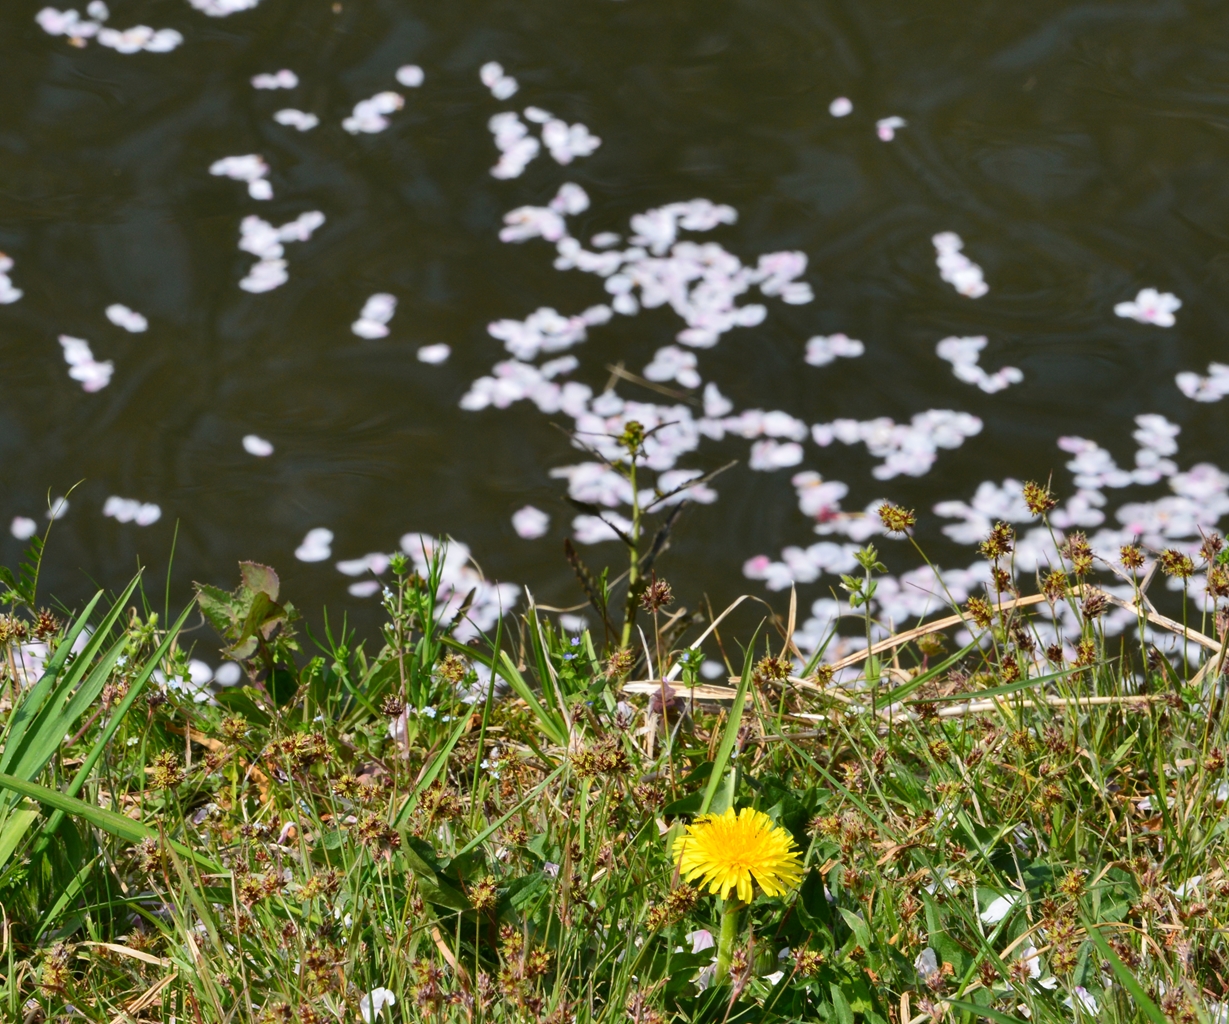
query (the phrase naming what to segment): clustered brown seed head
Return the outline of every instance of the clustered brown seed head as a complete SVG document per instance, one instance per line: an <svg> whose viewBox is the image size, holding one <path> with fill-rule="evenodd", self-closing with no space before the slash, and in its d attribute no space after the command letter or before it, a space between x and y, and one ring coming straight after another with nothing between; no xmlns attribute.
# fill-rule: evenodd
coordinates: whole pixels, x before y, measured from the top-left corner
<svg viewBox="0 0 1229 1024"><path fill-rule="evenodd" d="M1010 683L1020 678L1020 669L1018 661L1012 654L1004 654L1000 660L1000 674L1004 683Z"/></svg>
<svg viewBox="0 0 1229 1024"><path fill-rule="evenodd" d="M661 1013L650 1004L647 996L643 993L638 991L631 994L626 1005L628 1020L633 1024L663 1024L664 1018Z"/></svg>
<svg viewBox="0 0 1229 1024"><path fill-rule="evenodd" d="M1034 481L1024 483L1023 492L1023 498L1027 508L1033 516L1044 515L1057 506L1057 499L1053 497L1049 488Z"/></svg>
<svg viewBox="0 0 1229 1024"><path fill-rule="evenodd" d="M280 760L282 766L288 773L299 772L315 764L327 764L333 759L333 751L322 732L295 733L269 745L269 756Z"/></svg>
<svg viewBox="0 0 1229 1024"><path fill-rule="evenodd" d="M63 623L52 613L44 608L38 611L32 630L36 639L45 642L58 634L63 627Z"/></svg>
<svg viewBox="0 0 1229 1024"><path fill-rule="evenodd" d="M756 664L753 670L753 678L760 683L771 681L781 681L788 678L792 666L788 658L771 655L767 655Z"/></svg>
<svg viewBox="0 0 1229 1024"><path fill-rule="evenodd" d="M1134 544L1123 545L1120 549L1120 561L1123 567L1131 571L1137 570L1143 566L1145 562L1145 558L1143 550L1139 544L1133 543Z"/></svg>
<svg viewBox="0 0 1229 1024"><path fill-rule="evenodd" d="M1084 533L1080 532L1074 532L1067 537L1061 550L1062 555L1071 563L1073 573L1078 577L1084 577L1092 571L1093 565L1093 553Z"/></svg>
<svg viewBox="0 0 1229 1024"><path fill-rule="evenodd" d="M640 597L642 606L648 611L655 612L673 602L672 588L667 581L658 579L654 577L645 588Z"/></svg>
<svg viewBox="0 0 1229 1024"><path fill-rule="evenodd" d="M139 869L145 873L151 873L157 870L161 864L162 852L159 842L152 837L146 837L137 844L134 851Z"/></svg>
<svg viewBox="0 0 1229 1024"><path fill-rule="evenodd" d="M981 553L987 560L996 561L1008 555L1013 551L1015 535L1011 526L999 520L995 525L991 532L980 546Z"/></svg>
<svg viewBox="0 0 1229 1024"><path fill-rule="evenodd" d="M1176 549L1171 548L1162 551L1159 558L1162 570L1166 575L1183 580L1190 578L1194 572L1194 564L1190 556Z"/></svg>
<svg viewBox="0 0 1229 1024"><path fill-rule="evenodd" d="M569 757L576 776L583 779L607 775L622 775L631 770L631 765L622 747L614 739L606 739L590 747L573 752Z"/></svg>
<svg viewBox="0 0 1229 1024"><path fill-rule="evenodd" d="M991 625L993 617L992 609L988 602L981 598L973 596L967 600L966 609L968 614L979 628L986 629Z"/></svg>
<svg viewBox="0 0 1229 1024"><path fill-rule="evenodd" d="M398 694L394 693L390 693L383 698L380 705L380 709L381 713L390 718L396 718L402 715L405 711L407 706L405 700Z"/></svg>
<svg viewBox="0 0 1229 1024"><path fill-rule="evenodd" d="M469 897L471 903L475 910L482 912L493 909L498 901L498 886L495 880L488 875L481 879L470 888Z"/></svg>
<svg viewBox="0 0 1229 1024"><path fill-rule="evenodd" d="M1213 532L1203 536L1201 545L1199 551L1201 559L1206 562L1213 562L1221 551L1224 546L1224 539L1218 534Z"/></svg>
<svg viewBox="0 0 1229 1024"><path fill-rule="evenodd" d="M663 903L653 905L650 909L647 920L649 930L658 930L681 920L695 908L701 892L684 882L670 892Z"/></svg>
<svg viewBox="0 0 1229 1024"><path fill-rule="evenodd" d="M183 782L185 777L185 772L176 755L168 751L164 751L155 757L152 764L151 783L154 789L165 790L173 789Z"/></svg>
<svg viewBox="0 0 1229 1024"><path fill-rule="evenodd" d="M877 510L880 519L884 527L891 533L905 533L916 524L916 514L914 510L908 510L890 503L884 503Z"/></svg>
<svg viewBox="0 0 1229 1024"><path fill-rule="evenodd" d="M1229 597L1229 568L1221 565L1211 565L1207 573L1206 589L1214 598L1224 598Z"/></svg>
<svg viewBox="0 0 1229 1024"><path fill-rule="evenodd" d="M1093 620L1104 614L1108 607L1109 602L1106 594L1100 591L1091 591L1081 605L1081 610L1086 620Z"/></svg>
<svg viewBox="0 0 1229 1024"><path fill-rule="evenodd" d="M65 943L58 942L45 954L40 973L40 988L44 995L50 996L63 993L71 979L70 971L71 951Z"/></svg>
<svg viewBox="0 0 1229 1024"><path fill-rule="evenodd" d="M1042 591L1049 602L1055 603L1064 599L1069 583L1066 573L1059 569L1048 572L1042 579Z"/></svg>
<svg viewBox="0 0 1229 1024"><path fill-rule="evenodd" d="M28 635L28 627L24 621L14 616L0 615L0 647L14 642L19 643L24 642Z"/></svg>
<svg viewBox="0 0 1229 1024"><path fill-rule="evenodd" d="M635 662L636 657L633 651L626 649L615 652L608 660L606 667L606 675L611 679L622 678L631 670Z"/></svg>
<svg viewBox="0 0 1229 1024"><path fill-rule="evenodd" d="M455 685L459 685L463 681L469 670L468 663L461 657L454 653L449 653L439 664L437 668L438 673L442 679Z"/></svg>
<svg viewBox="0 0 1229 1024"><path fill-rule="evenodd" d="M1080 640L1076 646L1076 650L1075 667L1080 668L1092 666L1096 662L1097 654L1096 643L1094 639L1089 636Z"/></svg>
<svg viewBox="0 0 1229 1024"><path fill-rule="evenodd" d="M400 836L394 828L388 824L383 816L374 812L365 815L354 827L355 833L363 845L373 849L386 850L392 850L400 846L401 841Z"/></svg>
<svg viewBox="0 0 1229 1024"><path fill-rule="evenodd" d="M797 973L805 977L813 977L818 973L825 961L823 952L803 949L796 953L794 958Z"/></svg>

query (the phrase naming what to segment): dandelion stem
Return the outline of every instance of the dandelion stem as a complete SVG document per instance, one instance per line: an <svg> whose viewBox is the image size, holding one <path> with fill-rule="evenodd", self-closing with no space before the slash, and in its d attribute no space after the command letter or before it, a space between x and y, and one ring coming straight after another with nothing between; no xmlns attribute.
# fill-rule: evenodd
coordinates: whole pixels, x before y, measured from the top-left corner
<svg viewBox="0 0 1229 1024"><path fill-rule="evenodd" d="M735 944L739 934L740 917L744 904L732 896L723 902L716 968L714 983L719 985L725 981L729 973Z"/></svg>

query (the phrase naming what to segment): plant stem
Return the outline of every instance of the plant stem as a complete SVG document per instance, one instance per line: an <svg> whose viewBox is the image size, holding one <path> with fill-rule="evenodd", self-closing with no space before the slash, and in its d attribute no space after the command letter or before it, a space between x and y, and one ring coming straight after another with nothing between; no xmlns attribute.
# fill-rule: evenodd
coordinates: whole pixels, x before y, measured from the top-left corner
<svg viewBox="0 0 1229 1024"><path fill-rule="evenodd" d="M739 922L744 904L735 898L731 897L725 900L723 905L714 984L723 984L728 976L735 944L739 934Z"/></svg>
<svg viewBox="0 0 1229 1024"><path fill-rule="evenodd" d="M629 477L632 493L632 518L630 560L628 575L628 590L624 621L621 634L620 648L625 650L629 647L635 618L638 595L637 590L639 579L639 540L641 511L637 491L636 466L636 453L632 451Z"/></svg>

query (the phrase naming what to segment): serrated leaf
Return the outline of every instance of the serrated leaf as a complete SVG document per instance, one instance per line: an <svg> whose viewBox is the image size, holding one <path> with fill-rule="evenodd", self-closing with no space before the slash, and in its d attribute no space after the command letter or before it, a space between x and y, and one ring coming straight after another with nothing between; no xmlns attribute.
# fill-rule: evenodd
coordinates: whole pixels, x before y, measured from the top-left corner
<svg viewBox="0 0 1229 1024"><path fill-rule="evenodd" d="M268 566L253 562L239 562L242 584L253 591L265 594L272 602L276 602L280 591L280 581L275 570Z"/></svg>
<svg viewBox="0 0 1229 1024"><path fill-rule="evenodd" d="M202 612L208 620L221 635L230 637L237 626L239 615L239 604L232 595L216 587L204 584L195 583L197 600Z"/></svg>

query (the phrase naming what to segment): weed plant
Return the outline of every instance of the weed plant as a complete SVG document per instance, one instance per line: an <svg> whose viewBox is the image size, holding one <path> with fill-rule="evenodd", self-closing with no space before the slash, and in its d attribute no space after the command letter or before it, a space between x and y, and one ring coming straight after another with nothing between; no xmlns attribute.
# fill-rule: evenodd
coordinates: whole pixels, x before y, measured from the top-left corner
<svg viewBox="0 0 1229 1024"><path fill-rule="evenodd" d="M1207 538L1202 559L1126 548L1116 570L1134 581L1139 622L1174 631L1203 656L1177 667L1140 642L1108 646L1097 624L1111 598L1094 584L1102 571L1080 539L1069 537L1030 595L1015 590L1010 527L998 526L984 544L999 590L833 665L792 646L794 606L755 625L744 612L687 613L655 569L677 509L649 540L647 506L626 538L631 572L612 582L567 553L600 625L571 635L533 604L479 641L463 644L437 612L439 552L424 579L397 557L382 601L388 624L371 649L346 629L303 630L272 569L245 563L236 592L198 588L197 607L247 674L245 683L198 701L188 685L186 624L150 610L139 581L62 619L36 604L38 547L26 569L3 576L9 613L0 620L4 702L0 785L0 1018L7 1021L366 1022L865 1021L1225 1021L1229 984L1225 740L1220 618L1208 635L1156 613L1146 598L1148 573L1207 574L1210 594L1229 590L1218 538ZM777 842L777 883L722 897L679 875L675 843L728 809L760 811ZM1032 616L1067 601L1082 623L1074 662L1040 645ZM843 588L870 628L879 554L868 546ZM722 685L698 683L702 649L726 652ZM735 871L759 855L735 838L713 853ZM23 667L32 642L46 643L46 666L35 681ZM884 525L910 534L914 514L885 506ZM1040 517L1052 506L1048 491L1030 484L1029 502ZM951 634L969 628L974 642L955 650ZM624 437L632 467L643 438Z"/></svg>

